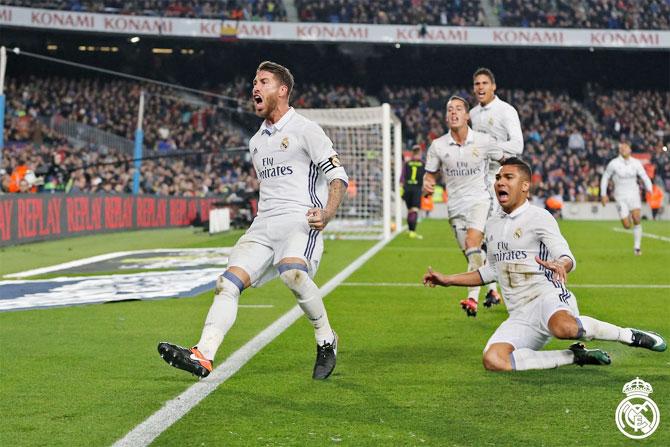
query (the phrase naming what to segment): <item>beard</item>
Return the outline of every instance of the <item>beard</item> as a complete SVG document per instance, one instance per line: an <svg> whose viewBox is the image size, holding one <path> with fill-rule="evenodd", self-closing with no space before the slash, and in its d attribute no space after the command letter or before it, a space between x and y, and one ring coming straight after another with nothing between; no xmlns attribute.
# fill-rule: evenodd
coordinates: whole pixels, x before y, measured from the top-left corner
<svg viewBox="0 0 670 447"><path fill-rule="evenodd" d="M264 109L260 111L256 111L256 115L264 119L268 119L277 107L277 97L273 95L269 95L264 99L265 105Z"/></svg>

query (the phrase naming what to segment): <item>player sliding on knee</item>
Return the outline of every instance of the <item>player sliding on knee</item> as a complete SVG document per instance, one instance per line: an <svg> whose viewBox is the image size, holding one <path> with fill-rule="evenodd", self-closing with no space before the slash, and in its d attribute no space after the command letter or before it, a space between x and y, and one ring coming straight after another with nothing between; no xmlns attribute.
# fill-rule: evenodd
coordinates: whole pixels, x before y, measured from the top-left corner
<svg viewBox="0 0 670 447"><path fill-rule="evenodd" d="M312 375L313 379L327 379L335 368L338 338L329 323L321 292L312 279L317 270L323 249L323 240L321 232L335 215L346 190L348 178L329 139L321 128L289 107L289 100L294 81L290 71L281 65L266 61L259 65L253 84L252 96L257 115L265 119L259 130L249 141L250 155L260 181L260 197L258 214L251 226L235 245L229 257L229 268L218 280L214 299L206 319L199 342L191 349L165 342L159 343L158 350L162 358L172 366L204 378L211 373L214 356L235 321L240 293L249 286L257 287L278 275L295 296L299 305L314 328L317 347L317 355Z"/></svg>
<svg viewBox="0 0 670 447"><path fill-rule="evenodd" d="M532 205L528 201L531 172L529 166L516 157L504 161L496 177L495 191L503 212L487 221L486 230L488 251L486 264L475 271L450 275L435 272L429 267L423 278L424 286L457 286L472 287L498 280L505 298L509 316L492 335L484 350L483 362L486 369L496 371L547 369L569 364L586 365L608 365L612 361L606 352L597 349L589 350L581 343L574 343L566 350L540 351L552 338L575 340L601 340L618 341L629 346L645 348L657 352L665 351L667 347L665 340L654 332L616 326L579 313L575 297L565 286L567 273L575 269L575 259L554 218L545 210Z"/></svg>

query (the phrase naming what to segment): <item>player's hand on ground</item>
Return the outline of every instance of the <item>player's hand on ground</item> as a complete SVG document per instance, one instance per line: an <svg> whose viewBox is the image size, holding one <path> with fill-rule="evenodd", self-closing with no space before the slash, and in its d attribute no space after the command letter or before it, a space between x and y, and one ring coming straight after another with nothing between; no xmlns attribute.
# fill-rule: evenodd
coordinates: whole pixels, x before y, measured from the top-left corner
<svg viewBox="0 0 670 447"><path fill-rule="evenodd" d="M558 281L562 283L565 283L567 279L567 274L565 266L562 262L558 261L544 261L537 256L535 258L536 262L552 272L553 279Z"/></svg>
<svg viewBox="0 0 670 447"><path fill-rule="evenodd" d="M601 196L601 202L604 207L609 201L609 198L607 196L603 196L602 198Z"/></svg>
<svg viewBox="0 0 670 447"><path fill-rule="evenodd" d="M447 286L449 285L446 280L446 275L438 272L433 271L432 267L429 266L427 271L423 277L423 282L424 286L428 286L432 288L438 285L443 286Z"/></svg>
<svg viewBox="0 0 670 447"><path fill-rule="evenodd" d="M310 208L306 214L308 223L311 229L315 229L319 231L323 230L326 226L329 221L330 221L330 217L327 212L323 209L319 208Z"/></svg>

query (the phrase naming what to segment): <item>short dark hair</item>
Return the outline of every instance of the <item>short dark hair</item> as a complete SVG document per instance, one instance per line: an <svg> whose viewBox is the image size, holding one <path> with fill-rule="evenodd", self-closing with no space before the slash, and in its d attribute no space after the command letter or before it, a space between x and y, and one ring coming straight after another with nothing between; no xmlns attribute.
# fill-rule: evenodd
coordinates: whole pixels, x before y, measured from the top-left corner
<svg viewBox="0 0 670 447"><path fill-rule="evenodd" d="M526 162L521 159L517 157L510 157L501 162L501 166L506 166L508 165L515 166L530 183L532 177L530 166Z"/></svg>
<svg viewBox="0 0 670 447"><path fill-rule="evenodd" d="M469 113L470 105L466 99L460 96L456 95L452 95L448 100L445 106L445 110L449 102L450 102L453 100L459 100L463 102L465 106L466 110L467 113L468 111Z"/></svg>
<svg viewBox="0 0 670 447"><path fill-rule="evenodd" d="M480 67L474 72L473 77L473 81L477 76L482 75L486 75L490 79L492 84L496 83L494 74L493 73L490 69L484 67Z"/></svg>
<svg viewBox="0 0 670 447"><path fill-rule="evenodd" d="M291 94L294 86L294 78L292 74L289 69L281 65L274 62L268 61L264 61L260 63L257 69L257 73L260 71L266 71L271 73L279 80L280 84L287 86L288 90L288 98L290 99Z"/></svg>

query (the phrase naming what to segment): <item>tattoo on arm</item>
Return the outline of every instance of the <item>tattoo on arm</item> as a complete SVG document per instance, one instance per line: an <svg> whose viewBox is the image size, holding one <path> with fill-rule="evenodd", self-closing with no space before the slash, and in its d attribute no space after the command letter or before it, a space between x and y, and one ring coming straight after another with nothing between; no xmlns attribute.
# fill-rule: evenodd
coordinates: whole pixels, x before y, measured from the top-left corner
<svg viewBox="0 0 670 447"><path fill-rule="evenodd" d="M334 179L329 185L328 199L325 210L333 218L337 210L342 201L347 188L345 182L340 179Z"/></svg>

